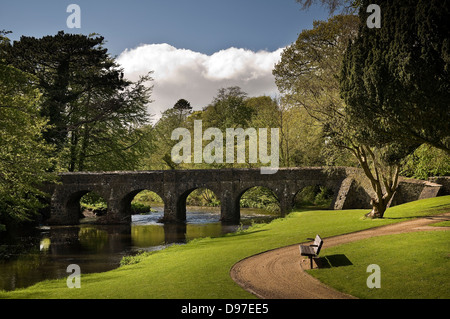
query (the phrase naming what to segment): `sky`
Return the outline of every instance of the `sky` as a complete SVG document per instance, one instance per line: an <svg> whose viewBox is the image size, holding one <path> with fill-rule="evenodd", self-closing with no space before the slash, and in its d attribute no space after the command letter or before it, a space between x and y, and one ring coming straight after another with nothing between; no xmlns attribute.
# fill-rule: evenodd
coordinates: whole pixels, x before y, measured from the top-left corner
<svg viewBox="0 0 450 319"><path fill-rule="evenodd" d="M13 31L7 36L12 40L18 40L22 35L38 37L55 34L62 29L67 33L100 34L105 37L107 51L118 60L128 79L135 80L152 70L153 84L152 102L149 106L149 112L159 118L162 111L173 106L179 98L183 98L189 101L195 110L200 110L211 102L220 88L238 85L250 96L268 95L273 97L278 95L272 72L284 48L294 42L303 29L311 29L314 20L326 20L328 16L327 9L318 5L305 10L294 0L130 0L123 1L113 0L27 0L0 0L0 30ZM80 28L68 28L66 20L73 12L66 9L71 4L77 4L81 9Z"/></svg>

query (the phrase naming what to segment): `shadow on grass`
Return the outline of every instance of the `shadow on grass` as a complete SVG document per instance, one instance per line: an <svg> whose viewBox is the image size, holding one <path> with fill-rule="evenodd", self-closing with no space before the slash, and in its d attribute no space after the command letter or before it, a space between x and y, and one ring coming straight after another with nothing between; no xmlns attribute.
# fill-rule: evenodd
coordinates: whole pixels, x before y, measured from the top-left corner
<svg viewBox="0 0 450 319"><path fill-rule="evenodd" d="M254 234L260 232L264 232L268 230L254 230L252 231L238 231L233 233L229 233L224 236L229 237L233 237L249 235Z"/></svg>
<svg viewBox="0 0 450 319"><path fill-rule="evenodd" d="M398 220L402 219L406 221L407 220L421 218L425 218L430 216L418 215L416 216L412 216L394 217L387 217L385 216L381 218L377 218L377 219L382 220ZM368 218L366 219L371 219L369 218Z"/></svg>
<svg viewBox="0 0 450 319"><path fill-rule="evenodd" d="M415 216L397 217L384 217L379 219L394 220L403 219L407 220L421 218L430 219L435 220L433 219L440 220L448 220L449 218L448 216L430 215L419 215ZM447 210L442 210L442 212L440 211L439 213L445 213L449 211ZM428 211L424 211L425 213Z"/></svg>
<svg viewBox="0 0 450 319"><path fill-rule="evenodd" d="M320 268L330 268L335 267L348 266L353 265L351 261L343 254L336 254L334 255L330 255L322 257L316 258L315 261L319 269Z"/></svg>

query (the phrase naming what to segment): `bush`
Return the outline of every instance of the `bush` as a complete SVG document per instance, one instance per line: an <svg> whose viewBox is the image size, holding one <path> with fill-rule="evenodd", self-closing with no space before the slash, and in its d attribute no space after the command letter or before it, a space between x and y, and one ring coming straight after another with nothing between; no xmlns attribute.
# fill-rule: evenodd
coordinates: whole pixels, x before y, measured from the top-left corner
<svg viewBox="0 0 450 319"><path fill-rule="evenodd" d="M150 255L155 252L150 252L140 251L135 255L125 256L121 259L120 264L120 266L124 266L129 265L136 264L140 262L146 257Z"/></svg>
<svg viewBox="0 0 450 319"><path fill-rule="evenodd" d="M216 207L220 206L220 201L212 191L208 189L203 188L199 188L197 189L196 189L187 197L186 202L187 205L195 206L199 206Z"/></svg>
<svg viewBox="0 0 450 319"><path fill-rule="evenodd" d="M162 203L163 201L159 195L158 195L154 192L146 190L139 192L135 197L133 201L134 202L138 202L150 204L151 203Z"/></svg>
<svg viewBox="0 0 450 319"><path fill-rule="evenodd" d="M425 180L432 176L446 176L450 175L450 156L444 151L425 144L423 144L406 158L401 173L401 175Z"/></svg>
<svg viewBox="0 0 450 319"><path fill-rule="evenodd" d="M315 186L307 186L302 189L296 196L294 200L294 207L298 208L301 207L307 207L328 208L331 204L333 197L333 191L324 186L317 185Z"/></svg>
<svg viewBox="0 0 450 319"><path fill-rule="evenodd" d="M259 187L254 187L247 190L241 197L240 202L240 206L244 208L258 208L267 210L273 213L280 211L280 206L277 198L273 192L269 188L261 187L257 186Z"/></svg>
<svg viewBox="0 0 450 319"><path fill-rule="evenodd" d="M131 204L131 208L132 214L147 214L151 213L151 206L149 205L138 202L132 202Z"/></svg>

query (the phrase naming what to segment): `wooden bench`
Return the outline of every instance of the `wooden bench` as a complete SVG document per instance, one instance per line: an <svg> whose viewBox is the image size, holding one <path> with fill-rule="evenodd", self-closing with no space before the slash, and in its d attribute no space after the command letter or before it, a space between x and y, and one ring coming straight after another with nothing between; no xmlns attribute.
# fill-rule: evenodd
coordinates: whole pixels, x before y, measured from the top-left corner
<svg viewBox="0 0 450 319"><path fill-rule="evenodd" d="M319 255L321 248L323 244L323 241L319 235L317 234L314 240L314 243L310 245L299 245L301 257L302 256L308 256L310 260L310 267L312 270L313 266L313 257L317 257ZM306 239L313 240L313 238L312 238L308 238Z"/></svg>

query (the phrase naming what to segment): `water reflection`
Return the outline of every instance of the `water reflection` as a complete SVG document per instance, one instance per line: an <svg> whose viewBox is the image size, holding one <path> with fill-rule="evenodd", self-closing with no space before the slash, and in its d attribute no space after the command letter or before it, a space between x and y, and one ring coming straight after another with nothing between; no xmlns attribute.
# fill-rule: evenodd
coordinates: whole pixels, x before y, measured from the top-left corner
<svg viewBox="0 0 450 319"><path fill-rule="evenodd" d="M70 274L66 272L68 264L79 264L82 273L102 272L117 268L123 256L132 254L142 250L148 251L161 249L173 244L180 244L199 237L216 237L237 230L238 225L222 225L219 221L220 214L216 211L187 211L187 224L181 225L165 225L157 222L162 215L162 208L158 211L147 215L133 215L131 225L97 225L86 223L75 226L60 226L44 227L31 234L18 236L13 240L0 242L0 289L9 290L28 286L47 279L65 278Z"/></svg>

